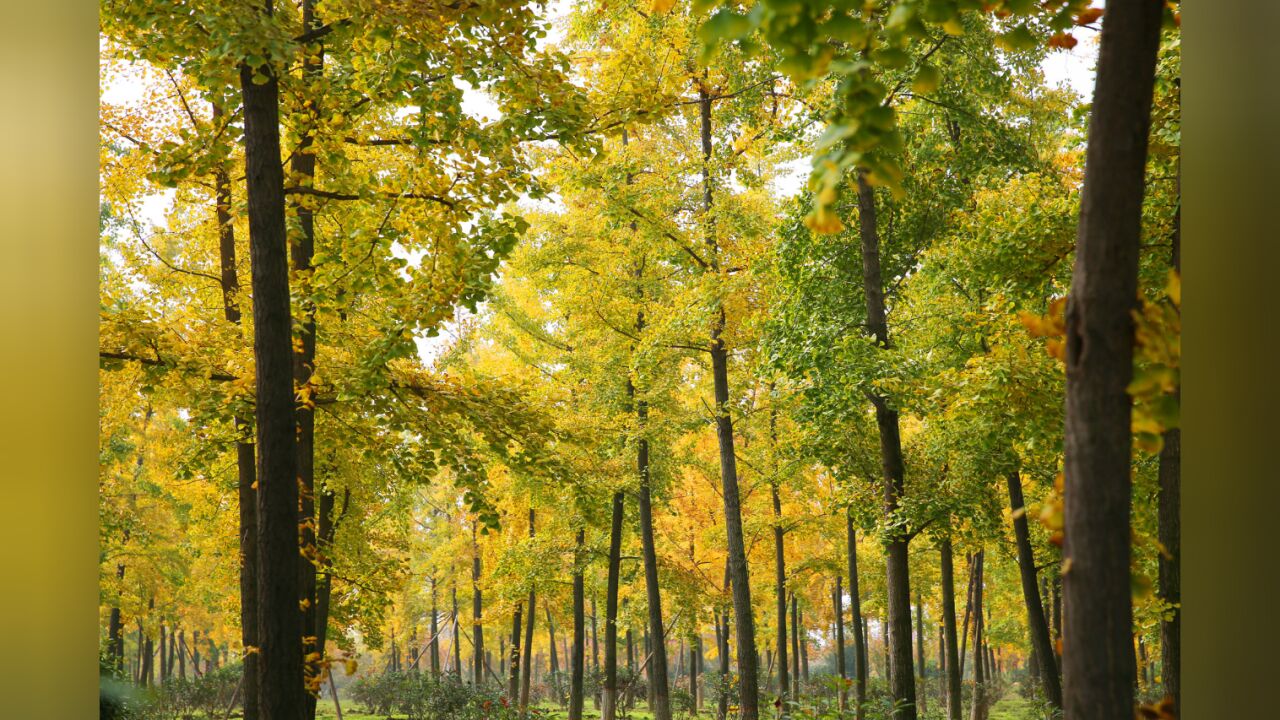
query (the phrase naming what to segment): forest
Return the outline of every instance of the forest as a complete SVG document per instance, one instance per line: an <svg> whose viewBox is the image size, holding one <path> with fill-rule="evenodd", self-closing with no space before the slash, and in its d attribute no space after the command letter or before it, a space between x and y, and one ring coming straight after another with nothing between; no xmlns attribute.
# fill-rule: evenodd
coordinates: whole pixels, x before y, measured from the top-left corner
<svg viewBox="0 0 1280 720"><path fill-rule="evenodd" d="M1180 699L1180 9L1169 0L675 0L100 0L99 213L99 653L101 717L143 720L527 720L996 720L1177 718ZM1046 77L1046 61L1088 47L1090 94Z"/></svg>

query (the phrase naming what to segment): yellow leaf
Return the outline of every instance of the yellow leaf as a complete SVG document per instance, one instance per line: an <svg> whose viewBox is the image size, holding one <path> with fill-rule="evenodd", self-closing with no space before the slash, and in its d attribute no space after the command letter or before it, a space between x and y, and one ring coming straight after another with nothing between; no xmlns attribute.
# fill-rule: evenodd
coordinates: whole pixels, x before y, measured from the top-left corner
<svg viewBox="0 0 1280 720"><path fill-rule="evenodd" d="M651 7L654 12L664 14L670 11L675 6L675 0L652 0Z"/></svg>

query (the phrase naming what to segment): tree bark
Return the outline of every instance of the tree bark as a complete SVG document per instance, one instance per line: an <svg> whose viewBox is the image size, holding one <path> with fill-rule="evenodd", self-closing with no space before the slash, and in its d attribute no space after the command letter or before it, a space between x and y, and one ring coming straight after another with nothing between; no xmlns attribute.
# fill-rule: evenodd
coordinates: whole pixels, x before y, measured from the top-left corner
<svg viewBox="0 0 1280 720"><path fill-rule="evenodd" d="M255 83L255 70L244 63L240 66L251 262L256 393L257 472L258 626L259 709L261 720L300 720L303 707L302 618L298 608L298 499L289 279L279 127L279 92L276 71L270 62L257 71L265 75L265 82ZM272 0L266 0L263 10L272 15Z"/></svg>
<svg viewBox="0 0 1280 720"><path fill-rule="evenodd" d="M433 569L433 573L430 579L431 585L431 607L430 630L431 634L430 647L430 670L433 678L438 678L440 674L439 626L437 602L437 580Z"/></svg>
<svg viewBox="0 0 1280 720"><path fill-rule="evenodd" d="M1133 714L1134 653L1131 640L1132 618L1130 573L1131 537L1131 399L1125 390L1132 376L1134 333L1131 311L1136 307L1138 259L1151 100L1164 3L1154 0L1108 3L1102 28L1088 138L1074 273L1066 313L1066 378L1064 554L1069 567L1064 580L1064 707L1066 720L1128 718Z"/></svg>
<svg viewBox="0 0 1280 720"><path fill-rule="evenodd" d="M954 577L952 544L949 537L942 541L940 548L940 570L942 590L942 621L946 655L944 662L948 720L960 720L962 715L961 700L961 672L957 642L956 617L954 590Z"/></svg>
<svg viewBox="0 0 1280 720"><path fill-rule="evenodd" d="M912 665L909 560L908 551L909 537L900 531L886 539L887 562L886 571L890 656L889 672L892 695L895 702L894 720L912 720L916 718L914 675ZM863 271L863 283L867 309L868 327L877 345L884 349L890 348L882 279L874 191L866 181L864 171L857 172L858 199ZM883 396L867 393L875 409L879 432L884 490L884 515L890 520L896 514L904 488L904 473L898 414Z"/></svg>
<svg viewBox="0 0 1280 720"><path fill-rule="evenodd" d="M791 694L787 648L787 604L784 541L784 531L782 523L781 506L776 480L771 486L771 494L775 519L774 533L775 549L775 585L777 616L777 645L779 672L779 687L781 700L784 704ZM775 411L771 409L770 414L771 435L774 435Z"/></svg>
<svg viewBox="0 0 1280 720"><path fill-rule="evenodd" d="M472 575L473 597L473 636L474 684L478 689L484 682L484 648L482 618L482 595L480 587L481 571L481 559L477 535L478 523L473 523L473 531L472 546L473 552Z"/></svg>
<svg viewBox="0 0 1280 720"><path fill-rule="evenodd" d="M800 648L800 636L801 630L799 622L798 601L796 594L792 590L791 597L791 674L794 686L793 695L797 701L801 698Z"/></svg>
<svg viewBox="0 0 1280 720"><path fill-rule="evenodd" d="M568 716L569 720L581 720L584 706L585 631L584 583L582 558L585 542L585 532L580 527L577 533L573 580L573 638L570 673L570 695Z"/></svg>
<svg viewBox="0 0 1280 720"><path fill-rule="evenodd" d="M667 660L653 527L648 441L643 435L648 413L647 401L640 400L635 403L640 434L637 444L637 467L640 478L639 498L638 502L648 614L648 634L651 650L648 664L651 706L655 720L671 720L667 671ZM628 380L629 393L635 390Z"/></svg>
<svg viewBox="0 0 1280 720"><path fill-rule="evenodd" d="M1158 587L1160 599L1175 606L1169 619L1161 621L1161 676L1165 694L1172 699L1175 718L1180 712L1180 620L1181 616L1180 599L1180 458L1181 428L1173 428L1164 432L1159 461L1158 539L1168 555L1162 554L1159 559ZM1173 268L1180 273L1180 194L1179 190L1179 207L1174 219L1172 262Z"/></svg>
<svg viewBox="0 0 1280 720"><path fill-rule="evenodd" d="M513 613L512 631L511 635L509 659L507 695L509 701L518 702L520 683L520 645L522 626L522 605L518 604Z"/></svg>
<svg viewBox="0 0 1280 720"><path fill-rule="evenodd" d="M928 694L925 688L926 676L926 667L924 637L923 610L923 601L918 587L916 593L916 651L920 689L918 696L921 714L927 713L927 698Z"/></svg>
<svg viewBox="0 0 1280 720"><path fill-rule="evenodd" d="M524 648L523 664L525 672L521 680L519 707L521 716L524 717L528 711L530 695L530 683L534 668L532 661L532 651L534 627L536 620L536 591L531 587L526 605L527 609L527 619L525 623ZM529 537L533 538L535 534L535 512L532 506L529 510Z"/></svg>
<svg viewBox="0 0 1280 720"><path fill-rule="evenodd" d="M845 656L844 627L842 601L841 576L837 574L833 591L833 610L835 618L836 640L836 659L837 673L841 681L838 697L838 706L841 713L845 711L847 704L847 692L846 685L848 676L846 667Z"/></svg>
<svg viewBox="0 0 1280 720"><path fill-rule="evenodd" d="M457 585L456 578L451 590L453 625L452 642L453 650L452 671L460 682L462 676L461 669L460 640L460 619L457 596Z"/></svg>
<svg viewBox="0 0 1280 720"><path fill-rule="evenodd" d="M852 628L854 637L855 709L856 720L865 720L866 689L868 672L866 638L862 616L857 561L857 539L850 508L846 513L846 526L847 556L851 602Z"/></svg>
<svg viewBox="0 0 1280 720"><path fill-rule="evenodd" d="M602 720L615 720L618 701L617 658L617 623L619 598L621 548L624 517L624 495L622 491L618 491L613 494L612 503L609 552L607 574L605 633L605 667L603 683ZM628 630L628 651L630 655L630 630Z"/></svg>
<svg viewBox="0 0 1280 720"><path fill-rule="evenodd" d="M1033 550L1031 545L1020 476L1016 470L1006 475L1011 510L1015 513L1013 521L1024 601L1026 606L1034 656L1038 663L1040 680L1046 698L1054 708L1062 708L1062 691L1049 635L1049 631L1041 601L1036 574Z"/></svg>
<svg viewBox="0 0 1280 720"><path fill-rule="evenodd" d="M987 720L986 682L984 667L985 663L983 645L983 615L982 611L983 591L983 551L978 551L975 559L973 628L974 626L974 688L971 709L970 720Z"/></svg>

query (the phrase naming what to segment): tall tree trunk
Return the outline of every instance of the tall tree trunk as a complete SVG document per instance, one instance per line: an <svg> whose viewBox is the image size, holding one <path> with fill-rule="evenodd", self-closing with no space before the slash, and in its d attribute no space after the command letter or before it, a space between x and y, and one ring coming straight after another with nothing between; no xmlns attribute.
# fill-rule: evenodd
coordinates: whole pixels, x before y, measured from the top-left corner
<svg viewBox="0 0 1280 720"><path fill-rule="evenodd" d="M974 587L976 568L973 553L967 558L968 574L968 579L964 620L962 627L962 635L959 650L959 673L963 680L966 658L966 651L970 628L970 623L974 602Z"/></svg>
<svg viewBox="0 0 1280 720"><path fill-rule="evenodd" d="M520 645L522 626L522 605L518 603L513 613L512 628L509 659L509 670L507 692L507 699L512 702L518 702L520 683Z"/></svg>
<svg viewBox="0 0 1280 720"><path fill-rule="evenodd" d="M603 681L602 720L615 720L618 700L617 657L617 623L619 599L621 549L624 514L624 494L620 490L614 493L612 500L611 520L607 575L605 633L605 668ZM630 664L631 644L630 628L627 632L628 660Z"/></svg>
<svg viewBox="0 0 1280 720"><path fill-rule="evenodd" d="M293 383L300 391L295 411L298 494L298 516L301 552L298 565L303 628L303 658L324 653L317 609L317 572L320 567L316 528L314 456L314 399L308 389L314 369L316 345L315 310L310 298L315 240L313 210L309 207L310 198L299 196L294 205L299 231L290 238L290 253L298 295L302 297L297 344L293 359ZM314 185L316 157L312 148L320 100L314 91L315 83L321 78L323 66L323 46L317 43L319 49L303 47L301 63L305 87L303 109L297 121L300 139L291 159L290 173L302 187ZM312 690L304 695L304 717L314 719L323 668L322 659L318 662L304 662L304 679ZM313 0L301 0L302 25L304 32L314 30L318 25Z"/></svg>
<svg viewBox="0 0 1280 720"><path fill-rule="evenodd" d="M655 720L671 720L667 671L667 660L653 527L648 440L644 435L648 412L647 401L639 400L636 404L637 417L640 434L637 445L637 466L640 482L638 503L648 612L648 635L651 654L648 663L651 709ZM634 391L629 380L629 391Z"/></svg>
<svg viewBox="0 0 1280 720"><path fill-rule="evenodd" d="M700 636L696 635L690 640L690 666L689 677L690 693L694 706L695 714L699 708L698 677L700 659L701 640Z"/></svg>
<svg viewBox="0 0 1280 720"><path fill-rule="evenodd" d="M259 712L262 720L299 720L303 707L302 618L298 608L298 503L295 410L293 389L291 323L283 169L281 165L278 82L274 65L284 58L268 58L272 61L256 70L244 63L240 66L250 241L256 392L257 474L258 624ZM265 14L272 15L272 0L264 1ZM255 72L265 76L265 82L255 82Z"/></svg>
<svg viewBox="0 0 1280 720"><path fill-rule="evenodd" d="M799 622L798 601L796 594L792 590L791 597L791 676L793 680L794 688L793 694L796 700L800 699L801 695L800 652L799 647L801 630Z"/></svg>
<svg viewBox="0 0 1280 720"><path fill-rule="evenodd" d="M526 669L521 681L519 706L522 718L527 714L529 705L531 677L534 669L532 662L532 649L536 619L536 594L534 588L531 586L527 602L527 619L525 625L523 665ZM532 506L529 510L529 537L533 538L535 534L535 512Z"/></svg>
<svg viewBox="0 0 1280 720"><path fill-rule="evenodd" d="M452 632L453 657L452 660L452 671L460 682L462 675L461 670L460 637L460 619L457 595L457 585L455 580L451 592L453 625Z"/></svg>
<svg viewBox="0 0 1280 720"><path fill-rule="evenodd" d="M1163 444L1159 457L1158 539L1168 555L1160 555L1158 584L1160 599L1175 606L1168 619L1162 620L1160 632L1161 652L1161 676L1165 694L1172 698L1175 718L1180 712L1180 620L1181 616L1180 601L1180 456L1181 432L1178 427L1164 432ZM1180 193L1179 189L1179 207L1174 219L1172 265L1180 274Z"/></svg>
<svg viewBox="0 0 1280 720"><path fill-rule="evenodd" d="M474 522L473 527L472 549L473 553L472 571L473 601L473 636L474 684L478 688L484 683L484 648L482 618L482 595L480 587L481 571L481 560L477 534L478 530L478 522Z"/></svg>
<svg viewBox="0 0 1280 720"><path fill-rule="evenodd" d="M786 702L790 694L789 671L787 649L787 604L784 541L784 531L782 523L781 504L776 481L771 484L771 494L775 519L774 533L775 549L775 585L777 616L777 644L779 675L779 687L782 703ZM775 436L776 410L770 409L770 424L771 436Z"/></svg>
<svg viewBox="0 0 1280 720"><path fill-rule="evenodd" d="M848 676L846 667L845 656L844 627L842 601L841 576L837 574L833 590L833 610L835 618L836 642L836 659L837 673L841 681L838 697L838 706L841 713L845 711L847 704L847 694L846 685Z"/></svg>
<svg viewBox="0 0 1280 720"><path fill-rule="evenodd" d="M890 685L895 704L894 720L913 720L917 717L912 657L908 536L901 530L886 539L887 560L886 573L890 655ZM859 170L857 177L864 287L869 328L877 344L884 349L890 348L882 278L874 192L866 181L864 172ZM904 488L904 472L898 414L883 396L868 394L875 409L879 432L884 490L884 513L887 520L894 520Z"/></svg>
<svg viewBox="0 0 1280 720"><path fill-rule="evenodd" d="M568 716L569 720L581 720L584 706L585 633L585 614L583 564L583 556L585 541L585 530L579 527L576 538L576 549L574 563L573 586L573 638L570 673L570 696Z"/></svg>
<svg viewBox="0 0 1280 720"><path fill-rule="evenodd" d="M864 720L865 716L866 688L868 672L866 638L861 608L859 580L857 562L857 540L850 507L846 512L846 525L847 557L851 605L851 626L854 638L855 708L855 720Z"/></svg>
<svg viewBox="0 0 1280 720"><path fill-rule="evenodd" d="M432 678L438 678L440 674L439 626L437 602L437 581L434 569L430 579L431 585L431 607L430 630L431 634L430 647L430 665Z"/></svg>
<svg viewBox="0 0 1280 720"><path fill-rule="evenodd" d="M916 637L917 673L921 684L918 699L921 713L927 713L927 690L925 686L926 680L926 665L924 640L923 603L921 593L917 587L916 596Z"/></svg>
<svg viewBox="0 0 1280 720"><path fill-rule="evenodd" d="M803 681L807 683L809 679L809 666L807 648L807 635L801 634L800 639L800 647L801 673ZM799 626L804 628L803 611L798 611L799 621Z"/></svg>
<svg viewBox="0 0 1280 720"><path fill-rule="evenodd" d="M559 705L564 706L566 699L559 689L558 675L560 671L559 666L559 661L555 639L555 628L549 602L544 601L544 605L548 626L549 652L549 672L551 675L550 681L557 687L556 694L556 699Z"/></svg>
<svg viewBox="0 0 1280 720"><path fill-rule="evenodd" d="M247 412L237 412L234 419L236 435L237 477L240 564L239 572L241 611L241 642L246 651L242 664L242 691L244 720L257 720L259 698L258 655L248 650L257 646L257 534L255 449L252 440L252 421ZM232 191L229 171L225 162L215 168L215 213L219 235L220 282L222 294L224 319L237 327L241 326L242 313L239 303L238 265L232 211ZM224 117L223 106L215 101L212 105L212 119L218 125ZM185 658L181 663L185 678Z"/></svg>
<svg viewBox="0 0 1280 720"><path fill-rule="evenodd" d="M984 551L978 551L975 560L974 605L973 619L974 635L974 688L971 709L970 720L987 720L987 708L984 648L982 603L983 599L983 569Z"/></svg>
<svg viewBox="0 0 1280 720"><path fill-rule="evenodd" d="M720 463L729 561L731 570L738 657L741 720L758 720L758 662L744 539L743 534L732 421L729 411L729 397L727 373L728 351L722 336L726 320L724 307L721 302L716 310L711 331L711 354L717 431L720 453ZM711 171L711 98L705 85L700 83L701 137L703 157L704 213L710 214L713 202ZM711 270L719 272L716 242L713 224L709 218L704 227L711 252ZM661 717L655 720L669 720Z"/></svg>
<svg viewBox="0 0 1280 720"><path fill-rule="evenodd" d="M957 641L953 559L952 544L950 538L945 538L940 545L940 571L942 590L942 622L945 645L945 658L944 662L948 720L960 720L962 712L961 703L961 671Z"/></svg>
<svg viewBox="0 0 1280 720"><path fill-rule="evenodd" d="M162 684L169 679L169 670L167 660L167 648L168 636L165 624L162 622L159 627L159 634L160 636L158 650L159 650L160 670L159 678Z"/></svg>
<svg viewBox="0 0 1280 720"><path fill-rule="evenodd" d="M1066 312L1066 369L1064 554L1070 568L1064 578L1064 707L1066 720L1128 718L1132 716L1134 670L1130 573L1131 535L1131 399L1125 390L1132 376L1134 331L1131 313L1136 306L1138 260L1150 110L1164 3L1154 0L1108 2L1102 28L1095 86L1091 112L1073 281Z"/></svg>
<svg viewBox="0 0 1280 720"><path fill-rule="evenodd" d="M1035 658L1039 663L1039 676L1046 699L1056 708L1062 707L1062 692L1055 660L1049 636L1049 630L1041 602L1037 580L1033 553L1031 545L1020 476L1016 470L1006 475L1011 510L1015 513L1013 520L1022 587Z"/></svg>

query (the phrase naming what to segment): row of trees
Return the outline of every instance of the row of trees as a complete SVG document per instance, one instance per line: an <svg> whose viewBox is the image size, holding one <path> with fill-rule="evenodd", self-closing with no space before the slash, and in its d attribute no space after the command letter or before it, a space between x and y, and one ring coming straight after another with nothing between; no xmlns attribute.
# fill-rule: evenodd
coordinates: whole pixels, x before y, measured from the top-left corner
<svg viewBox="0 0 1280 720"><path fill-rule="evenodd" d="M763 2L749 10L579 3L566 18L559 50L545 50L538 6L506 1L451 3L304 2L294 7L114 3L104 15L106 70L140 73L141 102L103 106L102 435L104 650L110 665L144 678L156 635L165 675L175 632L211 657L243 659L246 718L311 718L334 661L367 657L366 671L451 671L527 707L532 677L566 678L569 719L583 718L588 695L614 720L641 673L655 719L673 717L673 686L750 720L773 698L798 714L816 696L857 717L917 718L934 692L950 718L960 718L968 663L970 717L982 718L1006 676L1025 669L1040 698L1069 717L1131 717L1135 695L1177 697L1178 34L1163 3L1123 3L1106 15L1077 3L894 2L835 9ZM1086 114L1036 69L1048 45L1070 45L1070 26L1102 24L1097 93ZM816 152L810 191L789 198L778 184L786 160ZM141 209L159 187L172 188L164 227L143 225ZM462 110L470 86L493 98L500 117L486 121ZM810 682L809 662L843 679L826 693Z"/></svg>

